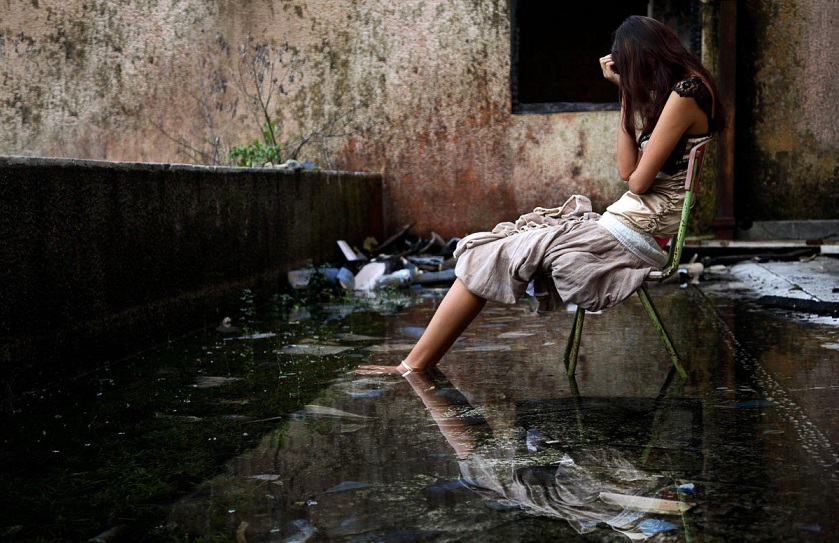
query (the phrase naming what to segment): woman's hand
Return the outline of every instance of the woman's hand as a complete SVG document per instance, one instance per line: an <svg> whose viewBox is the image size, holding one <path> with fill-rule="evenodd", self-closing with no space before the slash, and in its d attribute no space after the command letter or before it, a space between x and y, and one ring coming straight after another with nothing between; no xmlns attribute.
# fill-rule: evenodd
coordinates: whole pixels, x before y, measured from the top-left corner
<svg viewBox="0 0 839 543"><path fill-rule="evenodd" d="M612 55L610 54L598 59L605 79L615 84L615 85L619 85L620 80L620 76L614 71L614 67L615 63L612 59Z"/></svg>

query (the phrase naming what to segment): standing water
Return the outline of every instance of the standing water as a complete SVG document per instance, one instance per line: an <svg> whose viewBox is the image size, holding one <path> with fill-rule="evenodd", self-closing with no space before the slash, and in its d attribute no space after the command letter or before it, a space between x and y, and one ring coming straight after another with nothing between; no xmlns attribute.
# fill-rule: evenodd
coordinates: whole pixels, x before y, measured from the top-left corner
<svg viewBox="0 0 839 543"><path fill-rule="evenodd" d="M397 364L422 332L442 293L415 289L400 297L278 309L260 314L248 310L227 329L208 331L24 398L4 423L0 507L0 539L11 541L233 541L240 542L341 541L353 542L456 541L834 541L837 533L837 400L839 335L835 326L799 322L723 294L664 286L652 292L687 366L689 379L680 381L637 299L587 318L576 379L568 379L560 360L573 312L538 316L527 302L511 307L490 304L432 375L401 377L352 374L358 364Z"/></svg>

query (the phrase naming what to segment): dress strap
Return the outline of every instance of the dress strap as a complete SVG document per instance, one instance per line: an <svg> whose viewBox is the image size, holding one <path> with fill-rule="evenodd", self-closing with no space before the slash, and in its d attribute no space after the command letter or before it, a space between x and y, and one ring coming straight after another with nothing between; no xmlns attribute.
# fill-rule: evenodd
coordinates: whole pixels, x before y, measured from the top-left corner
<svg viewBox="0 0 839 543"><path fill-rule="evenodd" d="M690 97L694 99L702 110L706 115L709 124L709 130L712 125L713 98L710 90L702 78L698 76L694 75L676 83L673 87L673 91L682 97Z"/></svg>

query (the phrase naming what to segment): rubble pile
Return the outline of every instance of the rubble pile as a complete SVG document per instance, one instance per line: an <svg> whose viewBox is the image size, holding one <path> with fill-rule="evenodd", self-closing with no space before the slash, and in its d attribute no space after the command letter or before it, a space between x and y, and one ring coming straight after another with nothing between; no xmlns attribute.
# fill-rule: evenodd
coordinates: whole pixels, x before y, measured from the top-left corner
<svg viewBox="0 0 839 543"><path fill-rule="evenodd" d="M395 234L380 244L373 238L366 238L361 249L352 246L343 239L337 242L344 261L337 265L322 266L288 271L288 283L295 289L306 289L315 275L319 275L329 284L336 284L345 290L363 293L373 293L388 288L407 288L413 286L450 286L455 280L455 261L453 253L459 238L452 238L447 241L433 230L428 238L413 236L408 233L412 223L404 226Z"/></svg>

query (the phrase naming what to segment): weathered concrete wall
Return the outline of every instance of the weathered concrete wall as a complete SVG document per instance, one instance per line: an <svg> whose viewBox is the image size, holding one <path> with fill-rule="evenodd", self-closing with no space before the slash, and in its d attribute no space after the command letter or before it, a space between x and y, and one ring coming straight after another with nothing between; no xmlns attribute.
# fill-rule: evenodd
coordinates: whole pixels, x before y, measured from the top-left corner
<svg viewBox="0 0 839 543"><path fill-rule="evenodd" d="M13 158L0 158L0 317L0 373L3 384L14 383L18 376L48 375L53 382L58 376L75 374L114 357L131 353L237 314L244 287L277 293L288 269L336 260L340 254L335 240L344 239L359 246L367 235L382 235L382 181L380 175L317 171L282 172L273 170Z"/></svg>
<svg viewBox="0 0 839 543"><path fill-rule="evenodd" d="M388 228L416 220L415 231L423 235L433 228L445 236L465 234L539 205L555 205L574 192L589 194L600 210L626 188L617 178L614 156L618 112L512 116L510 112L510 22L508 0L430 0L422 2L382 2L371 0L150 0L143 2L103 0L1 0L0 23L3 84L0 88L0 153L143 161L184 161L177 142L212 155L212 143L217 137L222 149L258 137L260 122L253 119L251 105L237 88L240 60L237 49L251 34L255 43L267 42L282 50L286 67L297 54L296 77L272 103L273 114L284 123L284 137L295 139L358 103L348 136L325 140L333 168L382 172L387 182ZM304 157L325 164L321 144L304 148Z"/></svg>
<svg viewBox="0 0 839 543"><path fill-rule="evenodd" d="M510 21L508 0L466 0L387 3L370 0L150 0L143 2L103 0L1 0L0 5L0 71L4 80L0 88L0 153L139 161L184 161L199 152L212 161L215 141L222 162L227 148L259 137L260 122L239 86L253 91L252 81L241 81L240 45L268 43L284 54L278 77L285 93L272 98L270 113L283 123L283 138L292 141L323 125L332 116L355 108L345 136L315 141L303 149L303 158L336 169L382 172L387 182L387 230L416 220L415 232L426 235L433 227L446 237L484 228L536 205L553 205L574 191L590 195L600 210L624 190L614 171L617 112L510 115ZM832 114L839 91L839 64L833 52L839 49L839 4L830 0L746 0L739 2L736 206L738 217L759 220L831 219L839 202L834 187L839 176L839 138ZM706 193L696 214L711 219L713 194ZM293 82L286 71L295 56ZM713 185L713 167L703 183ZM706 46L715 40L703 34Z"/></svg>
<svg viewBox="0 0 839 543"><path fill-rule="evenodd" d="M738 218L761 220L831 219L839 218L839 124L836 117L839 95L839 4L833 0L746 0L738 3L738 74L736 207Z"/></svg>

